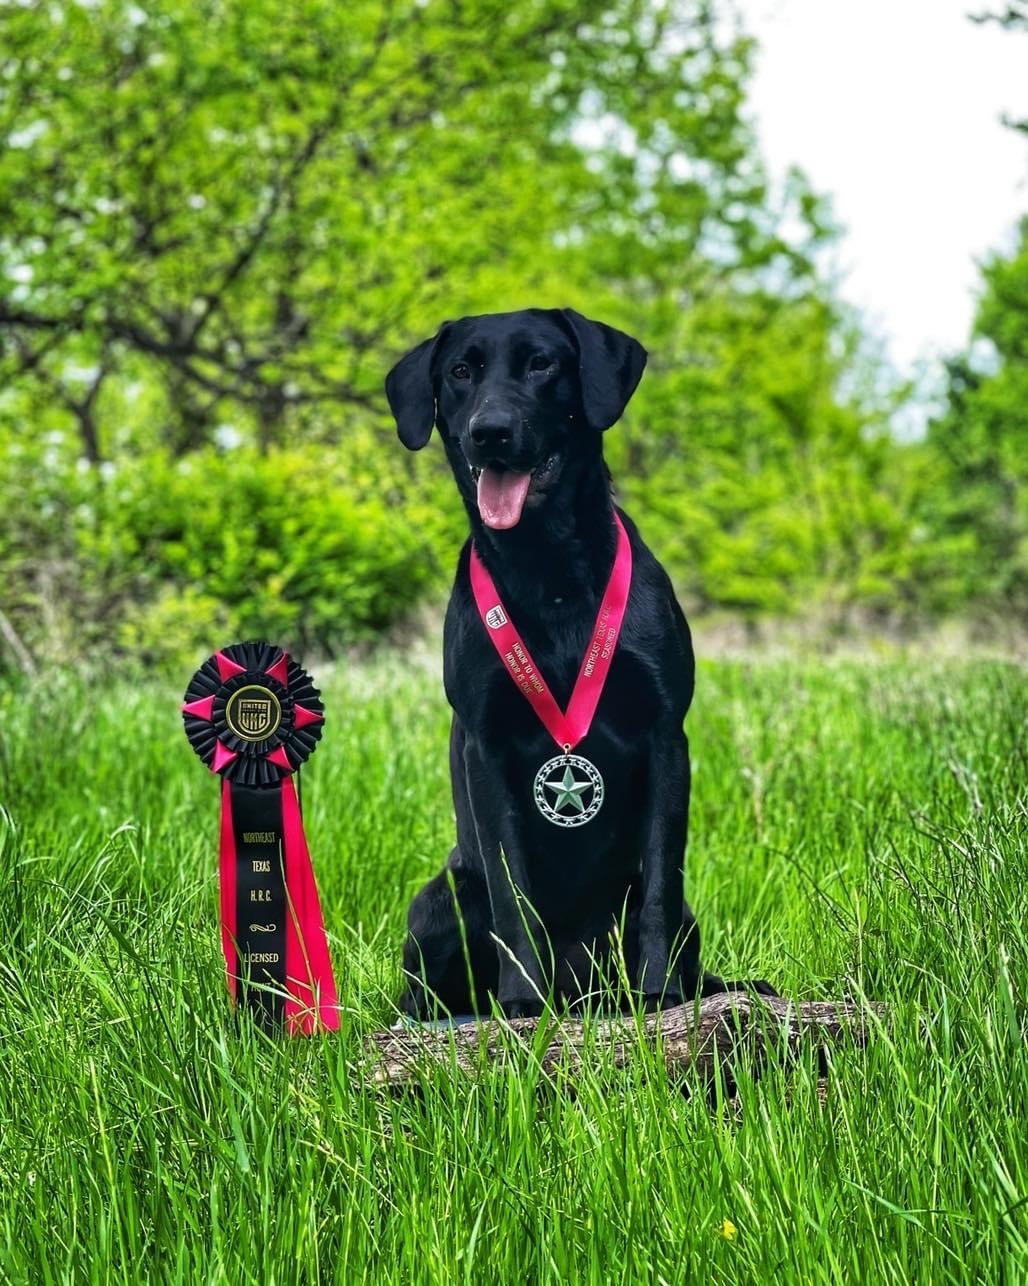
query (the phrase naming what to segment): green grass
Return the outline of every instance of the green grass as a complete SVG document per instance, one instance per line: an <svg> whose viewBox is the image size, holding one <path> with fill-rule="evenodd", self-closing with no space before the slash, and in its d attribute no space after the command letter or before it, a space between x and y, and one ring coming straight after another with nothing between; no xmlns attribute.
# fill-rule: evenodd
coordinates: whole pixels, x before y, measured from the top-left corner
<svg viewBox="0 0 1028 1286"><path fill-rule="evenodd" d="M491 1068L473 1082L442 1073L421 1094L393 1100L366 1088L358 1069L363 1034L391 1020L406 902L446 856L453 834L446 765L447 714L437 678L384 660L320 674L330 713L325 738L303 778L307 823L345 1009L339 1037L285 1043L231 1026L217 929L216 790L181 736L177 688L112 680L108 690L69 678L0 695L0 1058L0 1276L19 1281L287 1282L318 1279L463 1282L1012 1282L1028 1278L1028 894L1025 672L1007 664L912 661L705 665L689 725L696 772L687 890L703 926L708 966L731 976L767 976L794 997L868 996L894 1005L892 1030L837 1056L823 1104L811 1060L742 1084L739 1110L715 1109L669 1085L646 1052L622 1074L597 1061L571 1093L540 1085L528 1058L519 1073Z"/></svg>

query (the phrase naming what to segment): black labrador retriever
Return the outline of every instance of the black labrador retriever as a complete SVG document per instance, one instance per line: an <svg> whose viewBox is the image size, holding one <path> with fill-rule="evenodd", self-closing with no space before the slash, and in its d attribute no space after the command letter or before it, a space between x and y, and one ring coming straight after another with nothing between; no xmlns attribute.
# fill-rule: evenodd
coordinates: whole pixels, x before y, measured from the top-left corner
<svg viewBox="0 0 1028 1286"><path fill-rule="evenodd" d="M701 970L699 928L682 892L690 789L690 762L683 722L695 687L691 636L667 575L627 516L614 508L601 435L619 420L641 377L647 354L635 338L569 310L530 310L450 321L399 361L386 378L386 393L404 446L420 450L437 426L470 520L471 536L461 552L444 628L444 678L453 718L449 753L458 838L444 869L417 894L410 908L404 962L407 985L401 1008L412 1017L489 1011L491 998L508 1017L538 1015L546 996L575 1008L636 998L650 1008L745 985L774 994L766 983L727 983ZM539 773L561 751L499 656L473 594L470 571L473 546L528 654L562 711L566 707L583 663L616 555L616 511L630 542L633 568L623 624L595 714L560 795L563 765Z"/></svg>

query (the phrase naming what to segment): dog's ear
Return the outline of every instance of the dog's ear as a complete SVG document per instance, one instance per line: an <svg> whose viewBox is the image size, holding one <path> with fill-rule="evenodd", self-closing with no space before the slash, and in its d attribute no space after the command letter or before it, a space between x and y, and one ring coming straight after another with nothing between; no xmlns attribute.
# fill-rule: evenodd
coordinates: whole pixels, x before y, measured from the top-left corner
<svg viewBox="0 0 1028 1286"><path fill-rule="evenodd" d="M390 371L385 380L386 395L396 423L400 439L409 450L419 450L428 443L435 420L436 405L433 377L433 360L438 343L449 326L446 322L433 338L423 341L401 359Z"/></svg>
<svg viewBox="0 0 1028 1286"><path fill-rule="evenodd" d="M581 388L585 417L592 427L605 430L617 422L640 381L647 358L646 350L637 340L625 333L605 324L587 319L573 309L562 309L560 315L572 332L579 351Z"/></svg>

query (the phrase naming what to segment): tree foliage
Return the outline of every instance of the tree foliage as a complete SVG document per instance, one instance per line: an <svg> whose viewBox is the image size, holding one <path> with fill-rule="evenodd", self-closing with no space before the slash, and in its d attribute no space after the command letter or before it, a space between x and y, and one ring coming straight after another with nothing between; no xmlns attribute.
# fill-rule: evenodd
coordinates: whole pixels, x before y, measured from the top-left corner
<svg viewBox="0 0 1028 1286"><path fill-rule="evenodd" d="M927 444L938 469L940 483L928 519L938 526L959 554L951 566L948 578L952 597L1023 614L1028 613L1028 217L1021 222L1016 247L1011 255L993 255L983 268L983 290L977 309L972 350L949 362L947 411L931 425Z"/></svg>
<svg viewBox="0 0 1028 1286"><path fill-rule="evenodd" d="M38 380L75 415L89 459L116 454L121 445L100 414L104 384L130 357L161 382L167 403L159 438L176 454L204 444L222 414L244 412L264 446L336 414L377 410L382 355L398 332L423 330L448 308L485 307L515 282L528 293L630 267L633 274L673 254L677 281L687 280L713 213L760 195L739 113L746 42L722 39L708 6L696 2L660 9L632 0L613 5L552 0L404 3L375 0L344 6L313 0L284 7L261 3L109 0L96 6L33 4L6 11L0 130L8 142L0 186L4 262L13 285L0 303L8 376ZM584 121L618 135L596 143L587 161L571 136ZM757 239L743 213L719 227L735 245ZM671 176L684 140L700 179ZM83 387L68 386L68 364L90 370ZM645 185L645 215L635 202Z"/></svg>
<svg viewBox="0 0 1028 1286"><path fill-rule="evenodd" d="M777 613L818 602L889 609L914 571L908 474L883 428L886 406L859 395L857 345L818 268L834 234L829 211L796 173L782 191L770 192L745 111L752 46L727 5L705 0L364 0L273 5L267 0L112 0L56 4L31 1L1 11L0 128L0 457L8 469L0 520L6 615L38 650L59 636L93 646L157 631L187 599L198 628L271 629L327 648L385 625L380 603L405 612L411 596L393 593L393 555L411 550L411 593L445 584L441 557L460 531L460 517L435 453L408 461L394 444L381 393L382 375L397 354L449 316L529 305L572 305L638 334L653 355L641 392L610 439L615 475L694 606ZM221 506L237 527L248 520L226 491L252 492L254 528L283 513L270 476L289 475L293 577L262 614L226 589L224 526L208 519ZM323 529L322 478L353 524L381 534L356 559L371 584L365 597L343 593L328 564L345 551L305 535ZM191 531L183 502L191 486L203 513ZM313 594L320 567L338 599ZM179 526L162 524L162 495ZM192 552L166 557L161 542Z"/></svg>
<svg viewBox="0 0 1028 1286"><path fill-rule="evenodd" d="M939 548L947 551L933 589L939 603L948 608L958 605L1024 619L1028 610L1028 332L1028 215L1020 221L1011 253L993 253L982 266L982 282L970 347L947 362L947 407L930 426L922 461L935 486L923 493L921 522L939 535ZM1003 10L975 16L974 21L994 22L1022 35L1028 33L1028 2L1011 0ZM1028 121L1006 120L1007 126L1028 134Z"/></svg>

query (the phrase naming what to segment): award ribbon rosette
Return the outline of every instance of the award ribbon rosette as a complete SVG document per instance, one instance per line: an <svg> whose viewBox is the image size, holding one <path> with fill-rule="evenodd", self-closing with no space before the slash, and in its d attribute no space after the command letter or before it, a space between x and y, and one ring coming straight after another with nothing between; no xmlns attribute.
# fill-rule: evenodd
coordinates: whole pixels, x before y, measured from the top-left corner
<svg viewBox="0 0 1028 1286"><path fill-rule="evenodd" d="M221 777L220 893L223 948L232 1002L251 1013L265 1029L305 1035L339 1028L338 1002L318 894L305 835L297 790L298 770L318 745L324 719L324 705L308 674L279 647L262 641L229 645L208 658L191 679L181 708L187 737L204 764Z"/></svg>

